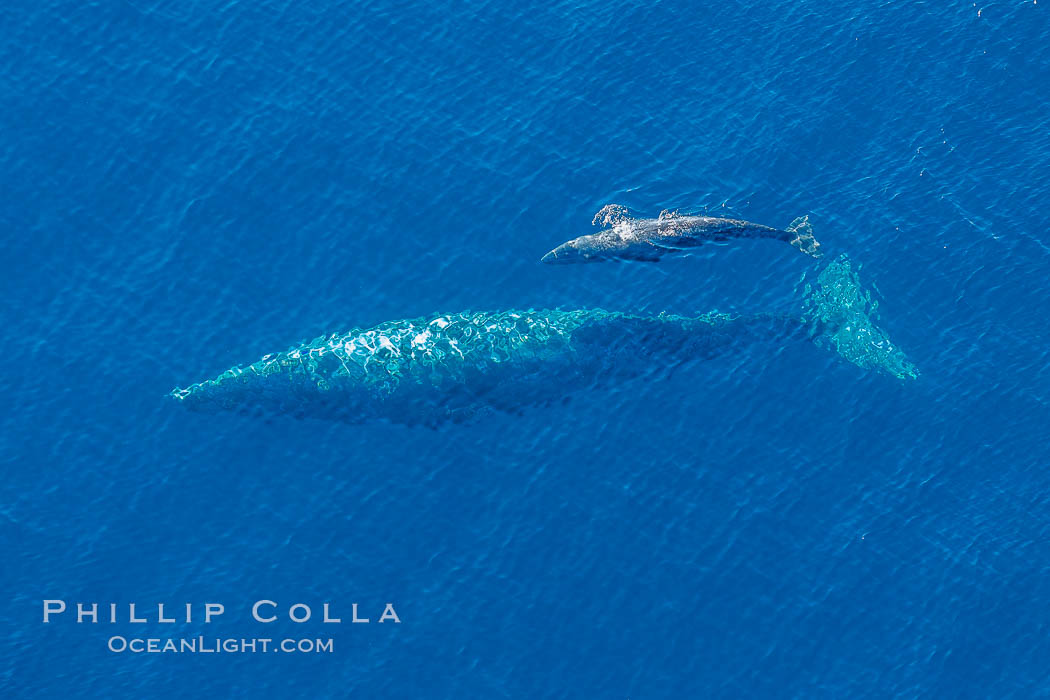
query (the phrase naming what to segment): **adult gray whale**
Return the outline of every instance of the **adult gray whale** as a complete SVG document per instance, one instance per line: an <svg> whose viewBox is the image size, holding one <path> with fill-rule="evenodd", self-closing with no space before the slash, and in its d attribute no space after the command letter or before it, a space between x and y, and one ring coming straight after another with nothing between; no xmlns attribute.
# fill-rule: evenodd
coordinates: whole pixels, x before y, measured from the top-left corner
<svg viewBox="0 0 1050 700"><path fill-rule="evenodd" d="M720 313L687 316L664 314L649 316L600 310L536 310L446 314L390 322L323 337L281 353L271 354L250 365L233 368L216 377L170 393L178 402L194 408L286 413L356 422L379 418L401 423L434 425L446 421L459 421L493 410L516 412L523 407L562 400L575 391L641 377L658 380L685 362L722 355L746 343L807 339L830 348L855 365L901 378L918 376L914 367L873 322L866 297L847 261L829 265L808 291L802 315L769 314L736 316Z"/></svg>
<svg viewBox="0 0 1050 700"><path fill-rule="evenodd" d="M657 261L664 255L681 252L708 242L723 242L733 238L770 238L784 241L813 257L821 257L820 245L814 238L808 216L796 218L785 230L781 230L741 220L703 216L683 215L665 210L655 219L631 219L625 207L618 205L606 205L595 215L592 224L609 226L598 233L582 236L562 244L543 256L542 262L553 264L571 264L612 260Z"/></svg>

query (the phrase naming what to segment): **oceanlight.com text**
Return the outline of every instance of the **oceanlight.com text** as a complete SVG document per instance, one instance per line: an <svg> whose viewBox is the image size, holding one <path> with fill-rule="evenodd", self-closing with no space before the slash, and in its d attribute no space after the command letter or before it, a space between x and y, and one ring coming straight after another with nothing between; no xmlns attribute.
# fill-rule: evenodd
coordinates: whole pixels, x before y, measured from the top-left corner
<svg viewBox="0 0 1050 700"><path fill-rule="evenodd" d="M135 654L146 653L334 653L333 638L297 639L289 638L277 640L270 638L224 638L203 636L178 638L151 638L125 637L117 635L109 638L107 645L110 652Z"/></svg>

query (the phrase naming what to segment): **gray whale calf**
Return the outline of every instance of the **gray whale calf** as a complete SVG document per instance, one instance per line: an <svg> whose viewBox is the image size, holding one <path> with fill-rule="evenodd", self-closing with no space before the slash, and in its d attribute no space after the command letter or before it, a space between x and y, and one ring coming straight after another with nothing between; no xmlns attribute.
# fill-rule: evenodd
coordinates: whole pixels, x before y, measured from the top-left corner
<svg viewBox="0 0 1050 700"><path fill-rule="evenodd" d="M795 219L786 229L782 230L741 220L703 216L684 215L664 210L656 219L634 219L628 216L626 208L619 205L606 205L596 215L591 223L608 227L597 233L583 236L563 243L542 257L542 262L553 264L571 264L612 260L657 261L664 255L681 252L701 245L706 242L722 242L735 238L769 238L784 241L812 257L821 257L820 245L814 237L807 216Z"/></svg>
<svg viewBox="0 0 1050 700"><path fill-rule="evenodd" d="M745 343L765 342L776 345L796 338L829 348L857 366L902 378L918 376L914 367L873 321L873 307L846 260L830 264L807 290L802 314L792 315L767 313L743 316L713 313L694 316L633 314L600 310L534 310L444 314L390 322L326 336L225 372L215 378L170 392L182 405L202 409L229 409L252 413L284 413L354 422L383 418L397 423L435 425L447 421L461 421L492 410L516 412L527 406L563 400L573 392L637 378L659 380L684 363L730 353Z"/></svg>

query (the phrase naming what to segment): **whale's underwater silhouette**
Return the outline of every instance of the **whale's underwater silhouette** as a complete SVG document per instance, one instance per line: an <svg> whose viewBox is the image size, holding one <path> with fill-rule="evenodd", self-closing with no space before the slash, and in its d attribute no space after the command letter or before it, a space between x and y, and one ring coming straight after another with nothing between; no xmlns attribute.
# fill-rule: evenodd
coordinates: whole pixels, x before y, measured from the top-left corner
<svg viewBox="0 0 1050 700"><path fill-rule="evenodd" d="M872 304L846 258L830 264L806 291L803 311L797 315L767 313L736 316L720 313L687 316L666 314L650 316L600 310L534 310L447 314L390 322L324 337L225 372L215 378L170 392L183 405L201 409L230 409L252 413L283 413L356 422L379 418L401 423L434 425L446 421L461 421L492 410L516 412L527 406L562 400L574 392L640 377L657 380L685 362L717 356L753 342L809 341L828 347L857 366L900 378L917 377L917 370L874 321Z"/></svg>
<svg viewBox="0 0 1050 700"><path fill-rule="evenodd" d="M807 216L796 218L786 229L782 230L742 220L704 216L685 215L665 210L655 219L632 219L624 206L612 204L604 207L595 215L592 224L607 227L596 233L575 238L560 245L543 256L540 261L551 264L571 264L623 260L654 262L666 255L684 252L706 243L723 242L736 238L766 238L784 241L806 254L816 258L821 257L820 245L815 239Z"/></svg>

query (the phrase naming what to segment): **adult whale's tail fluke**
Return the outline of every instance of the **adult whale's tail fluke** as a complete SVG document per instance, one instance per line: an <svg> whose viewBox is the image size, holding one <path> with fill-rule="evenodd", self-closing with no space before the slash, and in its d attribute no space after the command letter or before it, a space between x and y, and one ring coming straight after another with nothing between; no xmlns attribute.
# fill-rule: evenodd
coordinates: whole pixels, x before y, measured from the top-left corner
<svg viewBox="0 0 1050 700"><path fill-rule="evenodd" d="M813 282L805 285L803 297L803 319L810 326L813 342L819 346L829 348L850 362L864 369L882 372L901 379L918 378L919 371L902 350L891 342L887 333L878 324L877 303L871 297L870 292L863 287L847 256L843 254L824 268Z"/></svg>
<svg viewBox="0 0 1050 700"><path fill-rule="evenodd" d="M808 215L794 219L789 226L785 229L792 237L789 242L793 246L797 248L804 253L813 257L818 258L822 257L821 246L819 242L814 238L812 224L810 224Z"/></svg>

